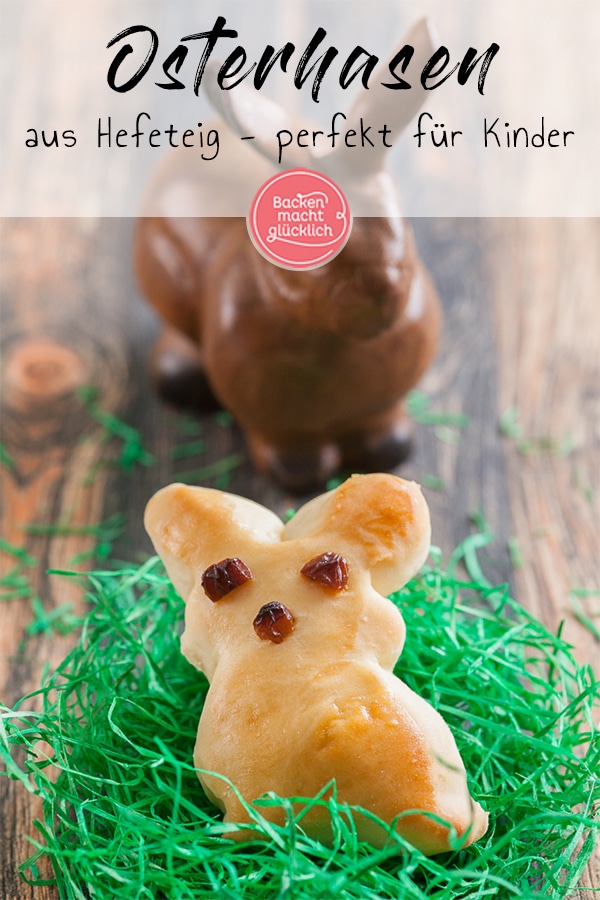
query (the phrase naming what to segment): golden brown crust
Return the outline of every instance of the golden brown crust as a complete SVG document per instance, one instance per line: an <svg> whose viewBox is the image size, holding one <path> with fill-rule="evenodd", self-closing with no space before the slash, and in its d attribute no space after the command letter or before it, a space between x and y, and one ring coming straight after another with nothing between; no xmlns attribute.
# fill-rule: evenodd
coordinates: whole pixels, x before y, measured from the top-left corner
<svg viewBox="0 0 600 900"><path fill-rule="evenodd" d="M389 475L354 476L341 487L310 502L284 527L272 513L247 500L207 489L171 485L149 503L146 520L152 538L187 605L182 651L211 681L199 728L194 760L199 769L224 775L249 802L270 791L285 797L313 796L335 779L339 799L363 807L389 823L408 810L424 810L451 823L460 835L471 825L470 842L485 833L488 817L469 797L464 768L451 733L438 713L391 673L404 642L404 624L397 608L378 591L398 588L421 566L429 544L429 517L418 486ZM202 572L218 561L234 557L241 559L253 576L214 603L201 587ZM396 830L428 854L448 849L448 829L428 816L412 814L398 819ZM260 608L273 600L285 605L295 622L281 644L259 639L252 625ZM302 575L305 564L326 551L344 556L348 580L337 591ZM203 773L200 777L208 796L224 810L226 822L249 822L247 812L223 779ZM327 838L329 815L317 806L302 822L311 834ZM377 845L385 841L385 832L366 817L359 817L359 835ZM266 807L262 813L277 820L276 808Z"/></svg>

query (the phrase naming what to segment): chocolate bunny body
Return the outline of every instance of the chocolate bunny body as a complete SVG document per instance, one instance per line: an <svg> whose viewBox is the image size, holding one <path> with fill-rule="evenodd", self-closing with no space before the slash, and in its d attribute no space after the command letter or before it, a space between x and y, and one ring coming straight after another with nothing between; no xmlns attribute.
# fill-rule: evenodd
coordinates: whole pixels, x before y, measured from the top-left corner
<svg viewBox="0 0 600 900"><path fill-rule="evenodd" d="M248 804L270 790L282 797L313 797L335 780L339 802L357 805L372 812L426 854L442 852L450 847L449 823L468 844L482 836L487 827L487 815L469 794L464 767L451 732L439 714L392 673L406 634L399 610L386 596L414 575L428 554L430 531L428 509L418 486L387 474L358 475L302 507L285 526L272 512L247 499L206 488L171 485L154 496L147 506L145 524L174 584L186 602L186 622L181 649L190 662L206 674L210 684L200 722L194 758L205 792L225 813L225 822L252 822L229 780ZM327 810L316 804L299 825L312 836L330 842L331 824ZM381 847L386 841L388 829L362 815L356 817L359 838ZM282 824L282 808L263 807L263 815ZM238 831L238 839L252 836Z"/></svg>
<svg viewBox="0 0 600 900"><path fill-rule="evenodd" d="M164 396L200 406L207 395L205 378L219 401L232 413L245 432L255 464L291 490L304 490L322 482L339 468L374 470L391 468L405 457L410 445L410 430L403 406L404 397L424 373L436 349L440 317L436 292L416 252L411 231L403 217L393 180L385 168L385 147L346 149L343 143L321 157L300 147L288 151L288 164L322 171L338 182L347 195L354 218L352 233L344 249L326 265L310 271L288 271L265 260L252 245L244 218L195 218L225 186L230 196L245 197L248 209L255 189L273 173L278 151L275 136L278 129L298 130L301 124L276 105L241 86L231 91L219 91L207 68L207 89L214 105L237 135L256 134L254 141L242 142L220 125L222 137L217 177L211 163L195 163L183 149L170 155L150 189L144 217L139 220L136 243L136 263L141 288L168 326L155 349L153 371ZM376 71L371 89L362 91L346 117L345 127L359 126L361 118L381 128L385 122L395 138L421 104L424 91L412 89L409 98L377 86L386 77ZM433 44L427 23L420 22L407 37L418 56L429 57ZM248 187L247 171L253 171L252 189Z"/></svg>

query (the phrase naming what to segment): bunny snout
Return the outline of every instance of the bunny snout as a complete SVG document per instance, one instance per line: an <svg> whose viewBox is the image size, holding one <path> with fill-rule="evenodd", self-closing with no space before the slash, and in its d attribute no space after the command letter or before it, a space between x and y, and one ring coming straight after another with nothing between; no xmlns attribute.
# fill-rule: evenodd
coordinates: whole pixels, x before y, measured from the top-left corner
<svg viewBox="0 0 600 900"><path fill-rule="evenodd" d="M407 272L403 266L390 265L378 267L355 267L349 271L346 277L333 284L328 298L331 315L330 327L333 331L357 338L372 338L393 326L402 314L409 293Z"/></svg>
<svg viewBox="0 0 600 900"><path fill-rule="evenodd" d="M375 337L393 326L402 315L409 295L409 278L404 267L392 265L368 266L354 265L343 272L339 278L330 279L323 292L314 292L314 306L319 295L320 302L314 313L313 322L318 321L322 330L348 338L368 339Z"/></svg>
<svg viewBox="0 0 600 900"><path fill-rule="evenodd" d="M351 238L339 257L338 278L331 281L330 307L338 314L333 328L351 337L372 338L393 326L401 317L408 300L416 263L414 247L409 227L401 218L384 219L380 218L360 218L354 220Z"/></svg>

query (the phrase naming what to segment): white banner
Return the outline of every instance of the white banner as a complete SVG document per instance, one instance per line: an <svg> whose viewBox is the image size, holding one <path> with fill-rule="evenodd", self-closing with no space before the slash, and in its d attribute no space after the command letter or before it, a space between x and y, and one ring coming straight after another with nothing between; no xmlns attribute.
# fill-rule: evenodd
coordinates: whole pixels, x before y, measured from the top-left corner
<svg viewBox="0 0 600 900"><path fill-rule="evenodd" d="M429 3L382 0L292 0L206 0L197 3L186 0L1 0L1 216L246 215L257 188L275 171L300 166L324 172L346 192L354 215L467 216L600 216L599 166L600 152L600 4L595 0L436 0Z"/></svg>

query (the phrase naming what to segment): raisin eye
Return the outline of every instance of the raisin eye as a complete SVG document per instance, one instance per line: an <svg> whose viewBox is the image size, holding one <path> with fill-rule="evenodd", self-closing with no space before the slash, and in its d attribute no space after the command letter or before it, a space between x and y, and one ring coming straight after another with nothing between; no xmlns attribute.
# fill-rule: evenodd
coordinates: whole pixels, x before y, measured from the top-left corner
<svg viewBox="0 0 600 900"><path fill-rule="evenodd" d="M253 626L256 633L261 640L267 640L279 644L292 632L295 622L293 615L284 605L278 602L271 602L262 606L255 618L253 622Z"/></svg>
<svg viewBox="0 0 600 900"><path fill-rule="evenodd" d="M301 570L301 574L310 579L326 587L339 591L346 587L348 580L348 574L349 566L347 560L342 556L333 552L325 552L307 562Z"/></svg>
<svg viewBox="0 0 600 900"><path fill-rule="evenodd" d="M202 575L201 583L206 594L211 601L216 602L238 587L252 579L252 574L248 566L238 558L228 558L209 566Z"/></svg>

